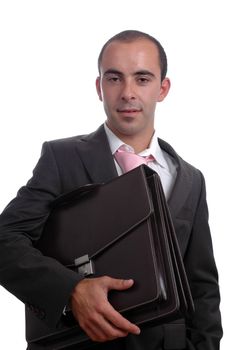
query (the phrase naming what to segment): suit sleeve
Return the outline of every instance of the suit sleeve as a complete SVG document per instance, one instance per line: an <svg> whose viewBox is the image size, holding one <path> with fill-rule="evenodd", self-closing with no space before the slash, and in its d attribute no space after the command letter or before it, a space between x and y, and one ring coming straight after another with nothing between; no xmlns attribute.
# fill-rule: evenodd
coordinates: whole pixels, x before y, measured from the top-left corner
<svg viewBox="0 0 233 350"><path fill-rule="evenodd" d="M203 176L201 174L201 188L200 195L193 223L191 237L187 251L184 260L185 265L190 284L195 306L195 313L188 323L188 349L193 350L215 350L219 349L219 345L222 335L221 320L219 308L220 299L218 281L218 275L215 263L209 226L208 221L208 210L207 206L205 184Z"/></svg>
<svg viewBox="0 0 233 350"><path fill-rule="evenodd" d="M35 249L33 243L39 239L43 230L43 226L49 214L49 205L61 192L61 183L58 169L53 152L49 143L43 145L41 156L38 163L33 172L33 176L26 185L19 190L16 198L11 201L0 216L0 283L8 290L28 306L37 310L38 317L46 322L50 326L54 326L59 322L64 306L68 301L69 296L73 288L80 280L79 276L74 272L66 268L57 261L49 257L43 256L39 250Z"/></svg>

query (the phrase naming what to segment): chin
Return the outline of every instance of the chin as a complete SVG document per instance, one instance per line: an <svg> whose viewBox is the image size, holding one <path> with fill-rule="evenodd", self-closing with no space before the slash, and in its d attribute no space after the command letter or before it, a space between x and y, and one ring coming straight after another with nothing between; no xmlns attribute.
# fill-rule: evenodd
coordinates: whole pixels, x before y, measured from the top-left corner
<svg viewBox="0 0 233 350"><path fill-rule="evenodd" d="M119 135L120 134L126 136L134 136L138 134L139 132L140 134L140 129L139 129L136 127L132 125L127 125L129 126L125 126L119 127L117 130Z"/></svg>
<svg viewBox="0 0 233 350"><path fill-rule="evenodd" d="M120 139L121 136L134 136L141 133L144 128L143 127L142 123L138 122L140 121L133 118L131 117L127 118L127 117L118 121L114 123L110 121L107 122L108 127L112 130L112 132L116 134Z"/></svg>

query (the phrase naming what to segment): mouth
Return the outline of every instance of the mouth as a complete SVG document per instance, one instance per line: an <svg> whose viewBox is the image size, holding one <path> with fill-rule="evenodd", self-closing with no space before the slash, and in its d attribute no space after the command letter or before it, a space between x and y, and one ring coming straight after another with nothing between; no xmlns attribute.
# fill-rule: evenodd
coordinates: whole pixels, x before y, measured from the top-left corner
<svg viewBox="0 0 233 350"><path fill-rule="evenodd" d="M126 114L133 114L141 112L141 109L131 108L129 109L117 109L118 114L119 113Z"/></svg>

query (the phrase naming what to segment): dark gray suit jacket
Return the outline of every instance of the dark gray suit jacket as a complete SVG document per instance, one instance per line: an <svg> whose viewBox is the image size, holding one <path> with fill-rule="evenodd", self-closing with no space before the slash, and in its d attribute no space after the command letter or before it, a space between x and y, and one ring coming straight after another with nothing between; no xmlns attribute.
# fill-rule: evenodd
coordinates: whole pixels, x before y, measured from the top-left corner
<svg viewBox="0 0 233 350"><path fill-rule="evenodd" d="M80 279L78 275L63 266L57 261L49 257L45 257L34 247L34 243L40 238L42 230L49 213L49 205L58 195L89 183L98 183L108 181L116 177L117 173L103 126L90 135L73 137L44 143L41 156L32 177L26 185L20 189L16 197L6 208L0 216L0 283L22 301L26 304L27 311L44 331L54 331L60 327L62 311L68 300L72 290ZM218 278L213 253L208 223L208 211L206 201L204 178L200 172L180 158L167 142L159 140L161 148L174 158L178 166L177 180L168 202L194 300L196 312L191 319L182 320L175 323L147 329L139 336L129 336L123 340L101 345L100 349L180 349L217 350L222 333L219 309L219 295Z"/></svg>

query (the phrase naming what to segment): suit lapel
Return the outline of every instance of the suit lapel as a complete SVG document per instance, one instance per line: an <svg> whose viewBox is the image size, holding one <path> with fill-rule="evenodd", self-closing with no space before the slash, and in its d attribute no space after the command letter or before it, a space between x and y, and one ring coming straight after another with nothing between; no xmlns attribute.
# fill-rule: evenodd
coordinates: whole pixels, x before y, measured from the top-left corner
<svg viewBox="0 0 233 350"><path fill-rule="evenodd" d="M79 143L78 150L79 155L83 163L85 169L88 174L88 176L93 183L104 183L109 181L116 177L117 173L115 165L106 135L103 125L101 125L95 132L86 136L82 137Z"/></svg>
<svg viewBox="0 0 233 350"><path fill-rule="evenodd" d="M91 182L96 183L104 183L109 181L118 176L105 131L102 124L96 131L88 135L84 136L80 139L79 145L77 150L81 159L85 169ZM192 187L193 175L186 163L175 151L170 145L159 138L159 143L162 149L170 155L175 161L177 165L177 177L171 194L168 203L173 220L175 220L178 213L184 205Z"/></svg>
<svg viewBox="0 0 233 350"><path fill-rule="evenodd" d="M159 138L159 143L162 149L168 153L171 157L175 159L176 164L178 165L177 170L177 175L175 183L172 192L168 201L168 206L169 206L172 218L175 220L177 215L181 209L184 205L191 190L192 186L193 178L193 174L190 170L185 161L180 157L178 155L172 147L167 143Z"/></svg>

